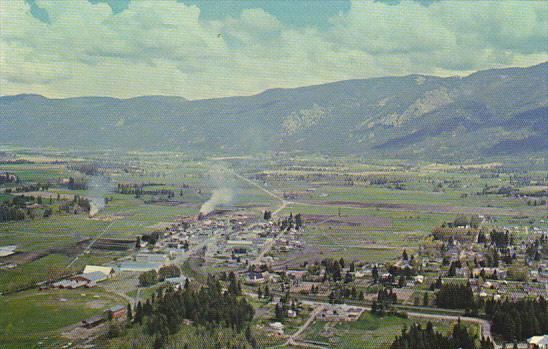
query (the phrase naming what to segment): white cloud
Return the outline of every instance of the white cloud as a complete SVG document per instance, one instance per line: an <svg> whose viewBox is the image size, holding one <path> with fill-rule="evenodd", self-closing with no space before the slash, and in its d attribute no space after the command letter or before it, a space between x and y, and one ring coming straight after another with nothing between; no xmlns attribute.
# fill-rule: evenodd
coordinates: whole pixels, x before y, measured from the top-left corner
<svg viewBox="0 0 548 349"><path fill-rule="evenodd" d="M213 21L199 20L199 7L164 1L135 1L124 11L114 16L106 4L93 5L86 1L37 0L40 7L48 11L51 23L47 24L34 19L23 1L0 0L0 74L0 94L33 92L55 97L82 95L108 95L122 97L149 94L166 94L197 98L258 93L267 88L300 86L344 79L416 73L432 73L446 75L499 66L535 64L547 60L546 46L548 9L542 2L507 1L467 2L445 1L423 6L413 2L403 2L395 7L373 2L355 2L350 10L335 17L327 29L310 27L298 29L288 27L263 9L246 9L236 18Z"/></svg>

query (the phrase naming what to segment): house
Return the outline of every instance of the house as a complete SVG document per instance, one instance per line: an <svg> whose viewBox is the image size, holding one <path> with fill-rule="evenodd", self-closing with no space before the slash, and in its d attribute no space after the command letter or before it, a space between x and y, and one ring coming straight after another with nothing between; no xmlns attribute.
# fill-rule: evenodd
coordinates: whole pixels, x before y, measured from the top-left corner
<svg viewBox="0 0 548 349"><path fill-rule="evenodd" d="M125 318L127 314L127 309L125 306L121 305L116 305L106 310L107 316L110 319L118 319Z"/></svg>
<svg viewBox="0 0 548 349"><path fill-rule="evenodd" d="M506 278L507 274L507 271L503 269L499 268L487 267L483 267L485 268L473 268L472 272L472 276L475 277L479 277L482 273L483 272L486 277L490 277L497 276L498 279L502 279Z"/></svg>
<svg viewBox="0 0 548 349"><path fill-rule="evenodd" d="M4 171L0 171L0 183L16 182L18 180L17 176L13 173L8 172Z"/></svg>
<svg viewBox="0 0 548 349"><path fill-rule="evenodd" d="M96 272L101 272L107 276L109 278L113 276L115 272L114 269L115 268L103 266L87 265L86 265L83 272L84 274Z"/></svg>
<svg viewBox="0 0 548 349"><path fill-rule="evenodd" d="M548 349L548 335L545 335L541 336L534 336L528 339L527 340L528 345L528 349Z"/></svg>
<svg viewBox="0 0 548 349"><path fill-rule="evenodd" d="M52 286L56 288L67 289L73 289L81 287L93 287L99 282L107 279L109 277L101 272L98 271L89 273L84 273L68 278L70 279L64 279L59 281L52 284Z"/></svg>
<svg viewBox="0 0 548 349"><path fill-rule="evenodd" d="M292 286L291 291L295 293L308 294L311 292L313 287L314 287L318 288L321 284L322 283L310 282L303 282L301 281Z"/></svg>
<svg viewBox="0 0 548 349"><path fill-rule="evenodd" d="M289 309L288 312L288 317L291 318L296 318L297 316L297 312L291 309Z"/></svg>
<svg viewBox="0 0 548 349"><path fill-rule="evenodd" d="M245 276L245 283L253 285L254 284L261 284L266 282L266 280L263 275L263 273L252 271L248 272L247 272Z"/></svg>
<svg viewBox="0 0 548 349"><path fill-rule="evenodd" d="M184 276L178 276L180 277L176 277L166 278L165 281L166 282L173 286L175 289L179 289L184 287L187 281L187 278Z"/></svg>
<svg viewBox="0 0 548 349"><path fill-rule="evenodd" d="M97 272L86 273L80 274L70 278L70 280L78 282L84 282L86 287L91 287L95 286L98 282L106 280L109 276L99 271L95 271Z"/></svg>
<svg viewBox="0 0 548 349"><path fill-rule="evenodd" d="M52 284L53 287L63 289L74 289L80 287L86 286L87 285L87 281L79 280L68 280L64 279L59 281Z"/></svg>

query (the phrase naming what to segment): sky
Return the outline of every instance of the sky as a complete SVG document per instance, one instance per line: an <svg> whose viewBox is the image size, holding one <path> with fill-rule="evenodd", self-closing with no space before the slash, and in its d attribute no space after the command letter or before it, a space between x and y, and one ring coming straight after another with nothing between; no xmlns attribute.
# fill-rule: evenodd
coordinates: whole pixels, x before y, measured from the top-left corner
<svg viewBox="0 0 548 349"><path fill-rule="evenodd" d="M412 74L426 74L443 76L464 75L482 69L534 65L548 60L548 1L396 0L361 1L341 0L280 0L260 1L234 0L0 0L0 95L35 93L54 98L81 96L109 96L123 98L145 95L173 95L193 99L255 94L270 88L291 88L341 80Z"/></svg>

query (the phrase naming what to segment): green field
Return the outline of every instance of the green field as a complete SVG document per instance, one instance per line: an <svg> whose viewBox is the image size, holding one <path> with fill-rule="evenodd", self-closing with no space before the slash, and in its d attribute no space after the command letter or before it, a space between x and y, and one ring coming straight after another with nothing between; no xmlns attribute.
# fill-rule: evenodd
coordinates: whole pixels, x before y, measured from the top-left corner
<svg viewBox="0 0 548 349"><path fill-rule="evenodd" d="M380 349L389 348L396 335L400 334L402 329L406 326L408 327L416 321L395 316L382 316L373 315L369 312L365 312L358 321L353 322L335 323L320 321L315 321L304 333L301 338L306 341L324 343L332 348L357 349ZM445 334L453 327L451 322L438 322L433 322L434 329L439 332ZM427 322L420 321L423 325Z"/></svg>
<svg viewBox="0 0 548 349"><path fill-rule="evenodd" d="M37 344L41 342L48 347L61 347L60 343L65 343L69 341L60 337L60 329L92 316L102 314L104 310L116 304L125 304L124 300L96 289L84 289L80 290L50 290L38 292L34 291L27 291L8 296L0 296L0 342L3 348L9 349L38 348L42 346Z"/></svg>

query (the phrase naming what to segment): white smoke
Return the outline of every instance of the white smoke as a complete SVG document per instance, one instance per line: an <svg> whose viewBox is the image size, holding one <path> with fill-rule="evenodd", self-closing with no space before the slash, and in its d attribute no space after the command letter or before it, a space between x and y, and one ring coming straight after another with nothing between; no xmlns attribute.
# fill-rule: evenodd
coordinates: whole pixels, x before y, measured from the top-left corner
<svg viewBox="0 0 548 349"><path fill-rule="evenodd" d="M94 216L105 207L105 199L102 197L93 197L91 198L90 199L90 207L89 216L92 217Z"/></svg>
<svg viewBox="0 0 548 349"><path fill-rule="evenodd" d="M215 189L212 193L210 199L203 204L200 209L200 213L206 215L212 212L217 206L222 205L227 205L231 203L234 197L234 191L230 188L223 188L219 189Z"/></svg>
<svg viewBox="0 0 548 349"><path fill-rule="evenodd" d="M200 211L201 215L206 215L212 212L218 205L228 205L232 203L235 197L235 187L234 179L227 168L227 167L221 164L216 164L210 168L207 174L208 178L211 182L212 186L216 188L212 192L211 197L201 206Z"/></svg>
<svg viewBox="0 0 548 349"><path fill-rule="evenodd" d="M106 205L106 200L104 196L113 191L113 184L109 178L102 176L93 176L88 186L86 196L90 202L90 209L89 216L92 217L99 213Z"/></svg>

